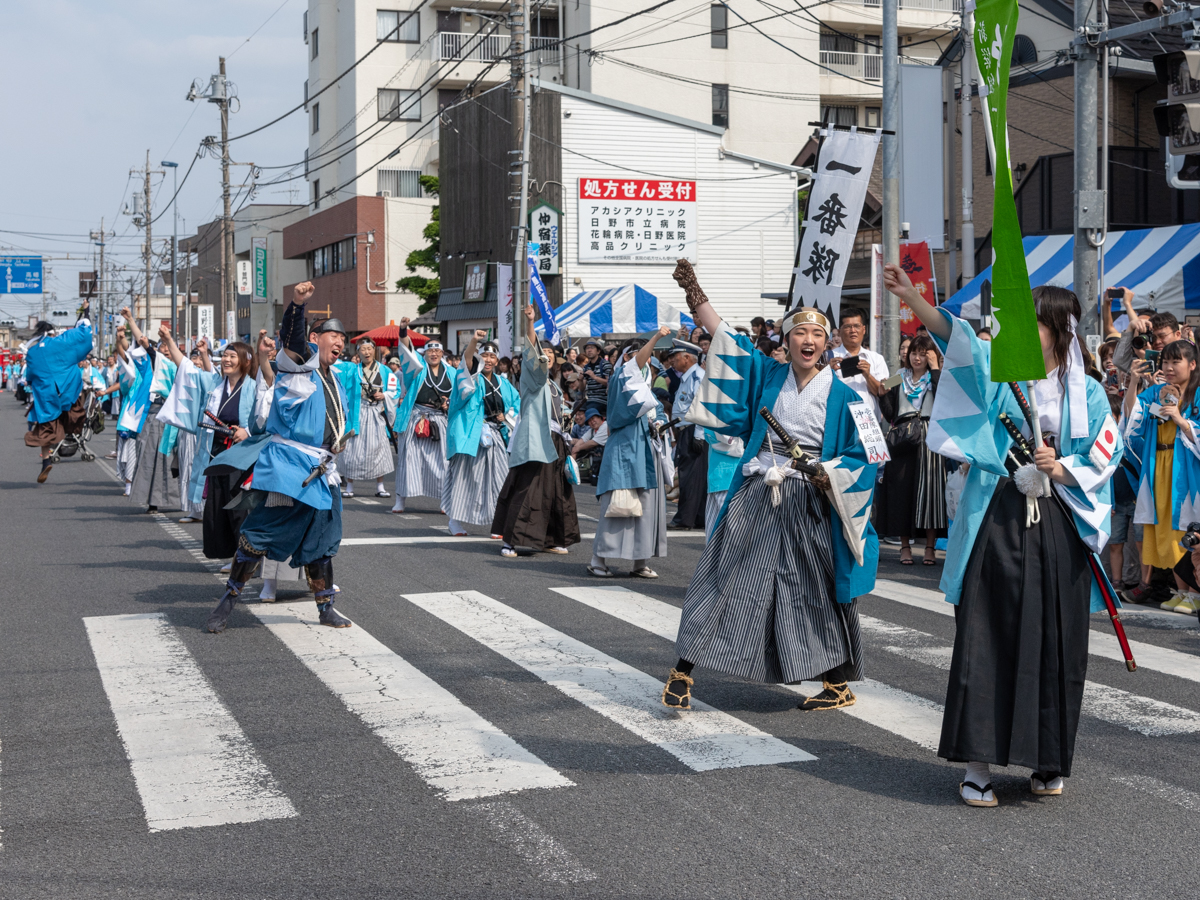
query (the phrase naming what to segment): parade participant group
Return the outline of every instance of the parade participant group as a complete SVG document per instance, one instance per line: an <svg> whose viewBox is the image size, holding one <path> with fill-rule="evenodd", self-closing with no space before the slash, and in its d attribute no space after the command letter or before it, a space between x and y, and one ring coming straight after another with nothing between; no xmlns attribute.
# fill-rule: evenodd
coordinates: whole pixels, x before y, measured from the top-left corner
<svg viewBox="0 0 1200 900"><path fill-rule="evenodd" d="M77 325L60 333L44 322L26 348L23 370L3 373L31 396L26 444L40 449L39 483L48 481L55 446L80 426L81 403L90 390L118 415L115 461L125 492L141 510L182 511L182 521L202 521L204 555L227 563L225 589L205 625L215 635L237 624L234 611L249 580L264 577L263 601L275 599L275 582L303 570L323 625L342 629L354 624L335 608L334 562L342 539L343 499L373 489L400 514L415 497L436 501L451 536L485 528L503 559L566 554L581 540L576 502L581 460L592 459L599 517L582 578L659 578L651 560L667 556L670 529L703 529L707 539L685 594L673 661L664 659L663 716L692 716L692 691L707 671L764 684L822 683L797 709L804 716L855 705L854 685L868 673L857 605L875 587L880 543L873 521L880 464L879 399L892 389L881 361L860 353L861 373L844 378L835 355L835 322L815 307L792 308L773 327L774 345L723 320L686 259L673 273L698 331L679 339L665 326L612 349L589 340L576 401L556 349L537 339L533 306L523 306L524 350L510 365L484 331L474 331L454 366L437 340L417 348L405 318L393 353L362 339L352 360L345 357L349 336L338 318L309 316L312 283L297 285L276 335L226 344L216 356L204 340L186 354L165 324L151 341L127 310L107 368L92 364L93 338L86 300ZM887 265L884 285L914 311L942 363L936 395L921 371L900 384L909 409L926 420L928 452L965 467L965 482L950 529L941 586L954 610L956 629L938 756L965 767L958 794L969 807L996 807L990 767L1023 767L1036 796L1059 795L1070 775L1086 677L1090 615L1113 590L1094 555L1105 550L1113 501L1111 480L1124 455L1103 386L1087 375L1077 324L1083 314L1078 297L1061 287L1033 290L1047 378L1015 387L990 381L990 345L962 320L928 303L899 266ZM1180 410L1194 407L1196 351L1179 341L1162 354L1170 382L1127 400L1125 431L1142 453L1139 506L1149 518L1145 536L1173 566L1179 513L1156 499L1155 488L1185 458L1200 459L1196 430ZM862 313L844 309L850 343L861 343ZM668 494L678 488L677 513L668 519Z"/></svg>

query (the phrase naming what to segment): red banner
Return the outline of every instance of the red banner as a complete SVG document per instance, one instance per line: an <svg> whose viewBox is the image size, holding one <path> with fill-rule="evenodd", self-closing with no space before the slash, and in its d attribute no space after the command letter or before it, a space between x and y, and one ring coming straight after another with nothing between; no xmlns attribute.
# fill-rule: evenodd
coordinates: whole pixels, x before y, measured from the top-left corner
<svg viewBox="0 0 1200 900"><path fill-rule="evenodd" d="M935 274L927 241L900 243L899 248L900 265L910 277L917 291L934 305L938 305ZM915 334L920 323L910 308L901 301L900 306L900 334L910 336Z"/></svg>

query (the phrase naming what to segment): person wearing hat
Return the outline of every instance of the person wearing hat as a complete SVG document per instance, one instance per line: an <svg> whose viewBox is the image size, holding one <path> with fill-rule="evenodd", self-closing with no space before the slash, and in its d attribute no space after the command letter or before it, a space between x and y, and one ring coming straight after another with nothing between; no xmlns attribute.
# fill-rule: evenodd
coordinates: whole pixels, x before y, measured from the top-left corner
<svg viewBox="0 0 1200 900"><path fill-rule="evenodd" d="M596 488L601 506L588 573L601 578L614 577L607 561L615 558L632 560L632 575L645 578L659 577L648 565L648 558L666 556L667 548L665 492L672 479L672 464L663 434L667 422L662 405L651 391L649 362L658 339L669 335L672 329L663 325L650 340L634 339L626 342L618 356L619 365L613 372L608 385L607 424L609 431Z"/></svg>
<svg viewBox="0 0 1200 900"><path fill-rule="evenodd" d="M401 400L396 411L394 428L397 434L397 455L394 504L391 513L404 513L406 500L415 497L425 497L441 502L447 465L445 445L448 424L447 409L457 370L445 360L443 344L430 339L418 353L414 348L408 327L410 321L407 317L400 320L398 351L400 362Z"/></svg>
<svg viewBox="0 0 1200 900"><path fill-rule="evenodd" d="M376 497L387 498L391 496L384 486L384 477L394 471L395 463L387 431L395 419L400 384L390 369L381 365L377 359L377 346L368 336L358 340L358 362L340 362L336 365L350 404L348 420L351 435L339 463L344 478L343 497L354 497L353 484L356 480L376 480Z"/></svg>
<svg viewBox="0 0 1200 900"><path fill-rule="evenodd" d="M579 543L580 537L574 492L566 470L567 449L562 429L563 403L562 391L550 377L550 357L542 353L534 327L535 306L527 304L522 311L527 321L527 340L520 372L520 420L510 442L509 471L499 496L491 528L492 533L503 536L501 555L508 559L529 551L565 554L570 545Z"/></svg>
<svg viewBox="0 0 1200 900"><path fill-rule="evenodd" d="M336 318L317 320L309 329L305 319L305 305L315 290L307 281L294 287L294 298L283 315L280 331L281 353L276 357L277 373L260 367L262 395L256 407L255 424L266 433L250 440L242 440L212 460L211 470L255 468L248 503L253 506L241 527L237 550L222 598L207 620L206 629L215 634L225 630L243 587L263 560L289 561L293 568L303 567L316 600L319 624L337 628L351 627L352 622L335 610L332 560L339 548L342 535L342 506L336 460L346 442L348 399L334 368L347 342L344 325ZM274 347L265 335L260 338L260 356Z"/></svg>
<svg viewBox="0 0 1200 900"><path fill-rule="evenodd" d="M800 703L801 710L824 710L850 706L856 701L848 683L863 678L863 652L856 599L874 588L879 545L869 519L877 466L869 462L850 408L859 396L821 364L831 326L818 310L803 307L791 310L780 324L791 362L782 365L759 351L748 336L735 334L719 317L699 286L690 263L680 259L673 277L684 289L692 315L714 338L706 373L688 413L688 420L724 436L741 439L745 449L729 483L726 498L686 593L676 645L679 660L671 669L661 696L664 706L690 709L694 667L706 667L758 682L792 684L820 678L824 690ZM759 410L769 409L786 438L771 431ZM804 450L803 469L792 466L791 446Z"/></svg>
<svg viewBox="0 0 1200 900"><path fill-rule="evenodd" d="M702 435L703 429L685 423L678 428L675 455L679 488L677 512L667 527L674 530L704 529L705 511L707 496L708 449ZM672 417L685 420L705 372L699 365L701 350L698 345L676 338L673 346L666 354L667 363L679 374L680 380L672 407Z"/></svg>
<svg viewBox="0 0 1200 900"><path fill-rule="evenodd" d="M448 518L448 532L455 536L467 536L465 525L489 526L493 523L498 499L509 472L508 436L520 413L520 394L507 378L502 377L495 371L499 356L497 344L486 340L488 332L476 329L467 346L450 396L446 444L447 467L442 494L442 508ZM477 345L479 349L479 372L473 373Z"/></svg>

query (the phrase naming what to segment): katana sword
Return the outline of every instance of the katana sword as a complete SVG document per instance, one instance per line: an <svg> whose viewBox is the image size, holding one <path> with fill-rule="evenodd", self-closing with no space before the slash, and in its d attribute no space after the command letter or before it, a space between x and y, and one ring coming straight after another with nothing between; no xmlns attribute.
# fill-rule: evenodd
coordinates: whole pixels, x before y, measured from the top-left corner
<svg viewBox="0 0 1200 900"><path fill-rule="evenodd" d="M784 445L787 455L790 459L790 466L795 470L800 471L812 477L825 476L815 460L803 450L797 442L783 427L776 419L768 408L764 406L759 410L759 414Z"/></svg>
<svg viewBox="0 0 1200 900"><path fill-rule="evenodd" d="M1128 671L1133 672L1137 667L1108 581L1104 574L1097 555L1085 544L1089 567L1099 589L1114 628ZM1001 413L999 419L1029 463L1033 463L1033 454L1029 444L1010 417L1005 413ZM1010 386L1019 405L1035 436L1040 438L1040 430L1034 427L1033 413L1017 382L1009 382ZM1055 491L1051 490L1050 495L1057 501L1071 523L1077 536L1083 542L1072 513Z"/></svg>

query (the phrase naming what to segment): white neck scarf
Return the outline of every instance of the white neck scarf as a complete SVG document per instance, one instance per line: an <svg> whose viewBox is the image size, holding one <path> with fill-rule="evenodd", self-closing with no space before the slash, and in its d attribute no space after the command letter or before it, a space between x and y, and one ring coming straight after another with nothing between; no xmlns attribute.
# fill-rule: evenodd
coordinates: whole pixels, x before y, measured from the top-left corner
<svg viewBox="0 0 1200 900"><path fill-rule="evenodd" d="M1066 364L1066 384L1070 423L1070 436L1073 440L1090 437L1086 391L1087 374L1082 353L1077 335L1077 320L1071 315L1070 320L1071 341Z"/></svg>

